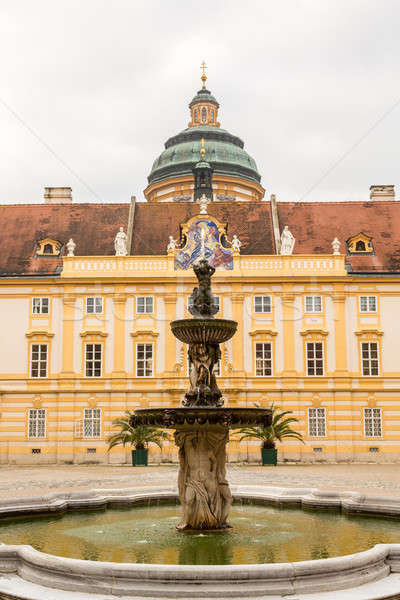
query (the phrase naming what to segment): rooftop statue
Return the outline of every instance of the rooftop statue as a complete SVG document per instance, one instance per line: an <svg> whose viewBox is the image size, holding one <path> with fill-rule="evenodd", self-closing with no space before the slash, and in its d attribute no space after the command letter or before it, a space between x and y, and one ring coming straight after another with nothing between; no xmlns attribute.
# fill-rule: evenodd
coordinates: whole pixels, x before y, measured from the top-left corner
<svg viewBox="0 0 400 600"><path fill-rule="evenodd" d="M127 236L124 231L122 226L120 227L118 232L115 237L114 241L115 255L118 256L125 256L128 254L127 247Z"/></svg>
<svg viewBox="0 0 400 600"><path fill-rule="evenodd" d="M295 239L291 232L290 232L288 227L286 224L281 235L281 243L280 254L283 255L291 255L293 252L294 247L295 243Z"/></svg>

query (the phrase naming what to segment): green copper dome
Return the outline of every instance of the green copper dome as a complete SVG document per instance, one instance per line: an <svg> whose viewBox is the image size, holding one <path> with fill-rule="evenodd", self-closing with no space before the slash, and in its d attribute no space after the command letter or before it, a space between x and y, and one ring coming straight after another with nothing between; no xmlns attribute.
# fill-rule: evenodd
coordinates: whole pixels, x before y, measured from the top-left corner
<svg viewBox="0 0 400 600"><path fill-rule="evenodd" d="M205 88L202 88L202 89L198 91L196 95L192 100L189 105L190 108L195 103L207 101L215 103L219 108L219 104L215 98L211 93L210 91Z"/></svg>
<svg viewBox="0 0 400 600"><path fill-rule="evenodd" d="M165 149L155 161L148 179L149 184L176 177L188 175L192 175L192 169L201 159L200 151L201 147L200 139L204 138L206 154L204 158L214 170L214 174L218 174L237 177L260 183L261 178L254 160L244 149L244 144L241 139L218 127L203 125L188 128L177 135L168 139L165 145Z"/></svg>

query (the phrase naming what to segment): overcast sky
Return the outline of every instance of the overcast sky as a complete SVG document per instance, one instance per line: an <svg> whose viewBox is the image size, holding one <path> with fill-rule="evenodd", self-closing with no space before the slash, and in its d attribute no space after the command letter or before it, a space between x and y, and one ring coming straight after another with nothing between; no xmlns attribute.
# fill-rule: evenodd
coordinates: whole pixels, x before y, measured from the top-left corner
<svg viewBox="0 0 400 600"><path fill-rule="evenodd" d="M0 106L0 203L41 202L44 186L72 186L75 202L126 202L133 195L142 200L150 169L167 138L186 128L189 118L188 103L201 86L199 65L203 59L209 64L207 86L220 102L220 125L244 140L246 150L255 158L267 195L274 192L281 201L367 200L371 184L397 184L399 177L400 80L399 75L400 37L400 2L388 0L279 0L215 0L211 2L184 0L50 0L2 0L0 7L0 45L1 67Z"/></svg>

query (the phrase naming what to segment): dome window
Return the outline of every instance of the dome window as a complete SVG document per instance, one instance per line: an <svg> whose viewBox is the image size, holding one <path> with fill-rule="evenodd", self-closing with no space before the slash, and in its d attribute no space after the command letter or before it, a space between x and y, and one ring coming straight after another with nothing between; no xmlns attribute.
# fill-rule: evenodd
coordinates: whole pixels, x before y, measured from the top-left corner
<svg viewBox="0 0 400 600"><path fill-rule="evenodd" d="M196 108L194 111L194 122L197 123L198 121L198 112Z"/></svg>
<svg viewBox="0 0 400 600"><path fill-rule="evenodd" d="M214 111L212 108L211 113L211 122L214 122Z"/></svg>
<svg viewBox="0 0 400 600"><path fill-rule="evenodd" d="M207 119L207 111L205 107L204 106L201 110L201 117L202 123L206 123Z"/></svg>

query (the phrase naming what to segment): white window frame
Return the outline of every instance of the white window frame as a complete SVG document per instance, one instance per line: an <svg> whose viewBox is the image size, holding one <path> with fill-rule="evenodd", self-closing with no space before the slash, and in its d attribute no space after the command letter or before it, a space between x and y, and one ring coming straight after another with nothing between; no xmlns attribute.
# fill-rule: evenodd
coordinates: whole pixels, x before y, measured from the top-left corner
<svg viewBox="0 0 400 600"><path fill-rule="evenodd" d="M85 408L83 418L83 438L101 438L101 427L102 417L100 408Z"/></svg>
<svg viewBox="0 0 400 600"><path fill-rule="evenodd" d="M326 409L319 407L308 407L308 436L312 438L317 438L326 437L327 433L326 420Z"/></svg>
<svg viewBox="0 0 400 600"><path fill-rule="evenodd" d="M49 315L50 309L50 301L49 297L33 297L32 300L32 314L35 315Z"/></svg>
<svg viewBox="0 0 400 600"><path fill-rule="evenodd" d="M136 345L136 377L146 378L147 377L154 377L154 344L150 342L137 342ZM139 352L139 347L143 345L143 358L138 358ZM151 348L151 357L147 357L147 353ZM139 370L143 370L143 374L139 374ZM150 368L148 368L148 364L150 364Z"/></svg>
<svg viewBox="0 0 400 600"><path fill-rule="evenodd" d="M382 438L382 412L381 408L363 408L364 433L364 437L371 438Z"/></svg>
<svg viewBox="0 0 400 600"><path fill-rule="evenodd" d="M221 376L221 359L217 359L219 360L215 363L213 370L214 375L217 377Z"/></svg>
<svg viewBox="0 0 400 600"><path fill-rule="evenodd" d="M319 314L323 312L323 300L321 295L306 295L304 301L304 312L307 313L319 313ZM316 307L317 300L318 298L319 307L320 308ZM308 302L306 301L310 301L308 306Z"/></svg>
<svg viewBox="0 0 400 600"><path fill-rule="evenodd" d="M263 342L255 342L254 347L254 375L257 377L273 377L273 349L272 342L265 341ZM263 346L262 350L263 358L257 358L257 346ZM258 369L257 362L261 360L261 367L262 373L260 374L257 373ZM270 357L265 356L265 346L269 346ZM268 370L268 367L265 363L269 363L270 367ZM270 369L270 374L266 373Z"/></svg>
<svg viewBox="0 0 400 600"><path fill-rule="evenodd" d="M139 314L153 314L154 312L155 303L154 296L137 296L136 299L136 313ZM139 301L143 301L143 310L140 310L139 303ZM151 310L148 310L148 306L147 306L150 300L151 300Z"/></svg>
<svg viewBox="0 0 400 600"><path fill-rule="evenodd" d="M375 340L370 341L364 341L360 342L361 368L361 373L363 377L376 377L380 375L380 351L379 342ZM371 346L373 343L376 347L376 358L373 358L371 354ZM377 366L377 373L372 373L373 366L371 361L376 360ZM363 345L368 345L368 356L364 358L364 350ZM364 367L366 366L368 372L364 372Z"/></svg>
<svg viewBox="0 0 400 600"><path fill-rule="evenodd" d="M84 350L84 369L85 377L92 378L102 377L103 363L103 344L99 342L86 342ZM92 347L92 358L88 358L88 350L91 345ZM96 363L100 363L100 371L97 375L95 372L96 370ZM96 352L98 352L98 349L96 349L96 345L100 347L100 359L96 357ZM89 365L91 365L91 369L88 369ZM88 374L88 370L93 372Z"/></svg>
<svg viewBox="0 0 400 600"><path fill-rule="evenodd" d="M48 378L48 369L49 347L49 343L32 343L30 347L30 377L35 379L40 378ZM38 370L38 374L36 375L33 373L35 364ZM43 363L45 366L45 374L41 374ZM38 358L34 358L34 353L36 347L37 357ZM42 357L43 352L45 354L45 358Z"/></svg>
<svg viewBox="0 0 400 600"><path fill-rule="evenodd" d="M46 409L37 409L33 408L28 410L28 439L41 439L46 438L46 420L47 418Z"/></svg>
<svg viewBox="0 0 400 600"><path fill-rule="evenodd" d="M104 313L103 312L103 297L101 296L89 296L87 297L86 298L86 304L85 302L86 310L86 314L95 315Z"/></svg>
<svg viewBox="0 0 400 600"><path fill-rule="evenodd" d="M375 295L360 295L359 298L359 309L360 313L377 313L377 296ZM365 307L363 307L363 301L365 301ZM373 305L372 309L371 305Z"/></svg>
<svg viewBox="0 0 400 600"><path fill-rule="evenodd" d="M325 375L325 353L324 342L319 340L315 340L317 341L312 341L306 342L306 357L305 355L306 363L306 371L307 377L321 377ZM321 360L320 358L316 358L315 353L316 350L315 345L317 344L321 344L322 350L322 374L316 374L317 366L316 360ZM314 357L311 359L309 359L308 354L308 345L314 345ZM309 373L309 360L314 360L314 373Z"/></svg>
<svg viewBox="0 0 400 600"><path fill-rule="evenodd" d="M272 313L272 297L269 295L256 295L255 294L253 303L254 309L254 313L259 314L268 314ZM261 302L258 307L257 305L258 305L257 300L261 298ZM259 306L262 310L256 310ZM268 302L269 304L269 309L268 306ZM264 305L267 304L267 307Z"/></svg>

